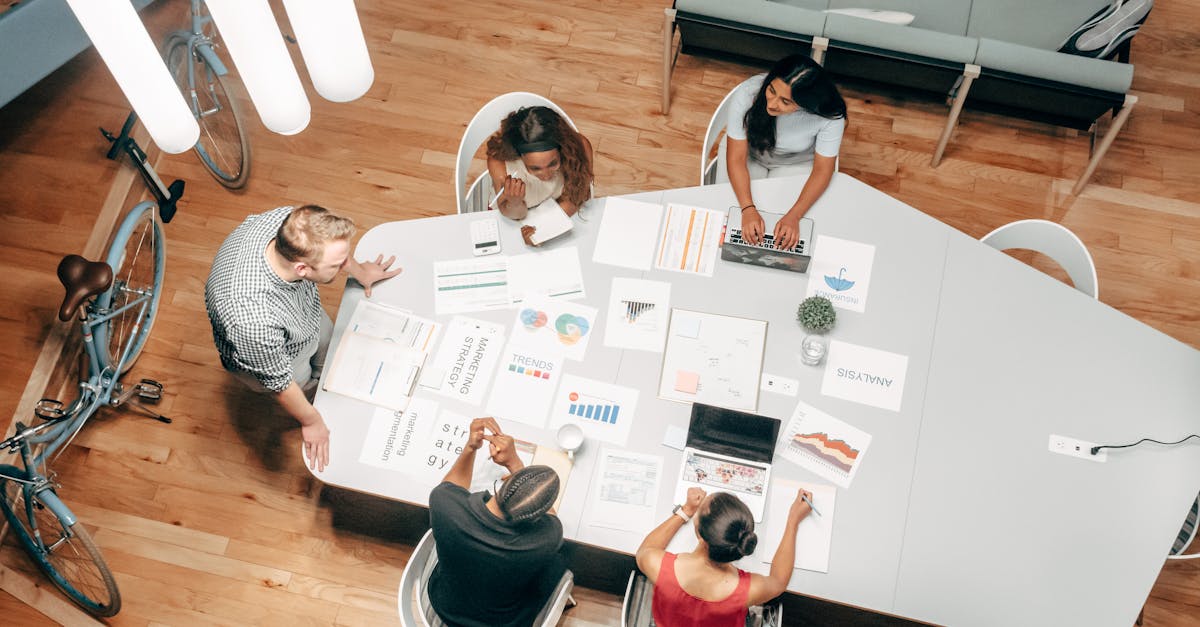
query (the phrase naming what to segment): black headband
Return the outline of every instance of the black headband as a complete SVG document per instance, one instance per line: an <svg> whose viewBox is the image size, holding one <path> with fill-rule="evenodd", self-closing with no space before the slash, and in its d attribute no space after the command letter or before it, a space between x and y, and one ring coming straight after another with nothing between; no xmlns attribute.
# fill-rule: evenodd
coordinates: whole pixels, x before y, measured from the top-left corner
<svg viewBox="0 0 1200 627"><path fill-rule="evenodd" d="M527 143L517 144L514 145L514 149L521 155L534 152L539 152L551 150L560 148L557 143L549 141L536 141Z"/></svg>

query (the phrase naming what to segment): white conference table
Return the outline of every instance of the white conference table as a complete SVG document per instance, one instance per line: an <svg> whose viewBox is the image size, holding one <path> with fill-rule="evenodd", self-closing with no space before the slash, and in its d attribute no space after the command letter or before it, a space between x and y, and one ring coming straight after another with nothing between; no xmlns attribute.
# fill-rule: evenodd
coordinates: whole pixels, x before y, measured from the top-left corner
<svg viewBox="0 0 1200 627"><path fill-rule="evenodd" d="M604 312L613 276L670 281L671 306L769 321L763 372L798 379L800 399L869 433L873 440L850 489L839 489L828 574L794 570L789 591L933 623L960 625L1131 625L1200 486L1200 445L1115 451L1104 464L1048 453L1050 432L1097 442L1125 443L1146 436L1170 440L1200 430L1200 353L842 173L810 212L817 233L873 244L876 248L866 312L840 311L830 338L906 355L909 363L901 408L895 412L820 394L822 368L801 365L797 356L802 333L794 314L809 276L719 261L713 278L590 263L605 200L592 201L570 235L548 243L545 248L578 247L587 294L584 301ZM433 262L471 257L467 225L477 214L385 223L363 235L355 257L397 254L406 271L373 289L373 300L434 318ZM567 362L566 372L640 389L636 418L627 448L665 458L657 520L669 514L681 452L661 445L668 424L687 428L690 406L656 397L662 354L604 347L601 319L583 362ZM316 477L332 485L425 506L431 484L358 462L373 406L321 390L314 401L331 428L331 464ZM648 529L618 531L588 526L583 518L600 445L589 442L577 457L559 513L568 539L632 554ZM674 202L722 210L737 201L725 185L642 193L628 198L659 203ZM755 199L765 209L784 210L801 184L791 179L753 181ZM763 392L756 412L788 422L798 398ZM349 281L336 321L334 347L363 292ZM776 455L774 477L825 483L823 479ZM514 223L501 220L503 255L529 254ZM501 425L519 438L553 446L553 432L515 423ZM441 407L465 415L484 415L485 406L470 406L437 396ZM506 310L465 314L510 326L514 312Z"/></svg>

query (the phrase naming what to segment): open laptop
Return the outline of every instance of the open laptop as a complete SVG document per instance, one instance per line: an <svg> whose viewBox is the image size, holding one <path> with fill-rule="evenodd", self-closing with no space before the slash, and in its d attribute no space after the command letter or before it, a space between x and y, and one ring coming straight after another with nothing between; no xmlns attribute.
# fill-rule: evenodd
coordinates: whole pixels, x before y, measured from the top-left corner
<svg viewBox="0 0 1200 627"><path fill-rule="evenodd" d="M721 249L721 258L727 260L802 273L807 271L811 258L811 245L814 225L812 219L803 217L800 221L800 239L791 250L782 250L775 247L773 239L774 229L782 214L759 211L760 216L764 219L764 232L762 244L758 245L749 244L742 237L740 209L732 206L728 211L726 221L726 230Z"/></svg>
<svg viewBox="0 0 1200 627"><path fill-rule="evenodd" d="M693 403L683 460L674 496L674 503L684 503L689 487L698 487L709 493L724 491L738 496L749 508L756 522L762 521L766 504L767 492L775 446L781 423L776 419L698 403Z"/></svg>

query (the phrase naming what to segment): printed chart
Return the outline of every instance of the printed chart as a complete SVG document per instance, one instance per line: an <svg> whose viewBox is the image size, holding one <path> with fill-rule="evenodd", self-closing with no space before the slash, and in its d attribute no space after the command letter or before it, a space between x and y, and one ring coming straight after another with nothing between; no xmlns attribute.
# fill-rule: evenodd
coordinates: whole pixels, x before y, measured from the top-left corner
<svg viewBox="0 0 1200 627"><path fill-rule="evenodd" d="M509 345L522 347L534 352L562 352L567 359L583 360L592 335L598 309L577 303L543 298L530 298L517 307Z"/></svg>
<svg viewBox="0 0 1200 627"><path fill-rule="evenodd" d="M780 455L846 489L857 472L871 440L870 435L803 402L799 402L785 432L785 443Z"/></svg>
<svg viewBox="0 0 1200 627"><path fill-rule="evenodd" d="M551 415L550 428L556 429L563 424L572 423L579 425L584 432L585 436L623 446L627 441L634 417L639 394L636 389L609 384L565 373L562 378Z"/></svg>
<svg viewBox="0 0 1200 627"><path fill-rule="evenodd" d="M611 347L661 352L667 329L667 317L669 313L670 283L620 277L612 279L612 284L605 327L604 345Z"/></svg>

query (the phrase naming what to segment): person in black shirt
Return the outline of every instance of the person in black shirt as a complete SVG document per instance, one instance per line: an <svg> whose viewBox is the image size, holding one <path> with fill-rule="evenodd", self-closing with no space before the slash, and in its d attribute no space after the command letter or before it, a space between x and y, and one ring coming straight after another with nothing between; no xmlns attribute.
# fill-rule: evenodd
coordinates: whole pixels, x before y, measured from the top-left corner
<svg viewBox="0 0 1200 627"><path fill-rule="evenodd" d="M516 454L512 437L503 434L493 417L473 419L468 440L448 475L430 494L430 520L439 560L430 577L428 588L430 605L447 625L466 627L528 627L546 602L566 568L558 554L563 536L561 521L550 511L559 491L559 476L547 466L525 466ZM469 493L475 455L487 440L492 461L506 468L510 473L494 497L486 491Z"/></svg>

